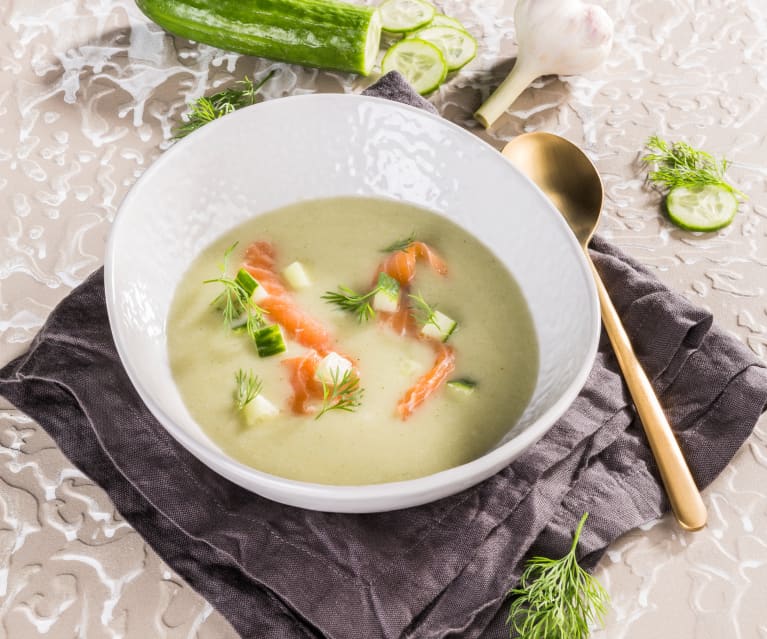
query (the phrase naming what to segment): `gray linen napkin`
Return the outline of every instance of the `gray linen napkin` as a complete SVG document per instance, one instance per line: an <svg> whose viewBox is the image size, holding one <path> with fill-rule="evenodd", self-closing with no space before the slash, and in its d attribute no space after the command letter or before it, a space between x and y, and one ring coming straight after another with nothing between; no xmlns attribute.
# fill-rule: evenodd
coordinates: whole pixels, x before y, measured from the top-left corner
<svg viewBox="0 0 767 639"><path fill-rule="evenodd" d="M244 638L326 638L343 639L477 637L504 637L505 592L519 576L524 558L532 552L558 557L568 550L574 526L584 510L590 513L579 548L586 564L592 566L615 537L662 514L668 508L649 449L631 406L607 340L603 338L593 370L580 396L549 433L522 458L478 486L428 505L390 513L353 515L312 512L281 505L247 492L210 471L176 443L153 418L134 391L115 350L106 314L102 270L98 270L59 304L27 352L0 371L0 393L46 428L72 462L108 492L118 510L165 560L226 617ZM767 369L747 349L712 325L711 315L668 290L648 271L605 241L594 239L593 256L682 444L698 485L705 487L719 474L749 434L767 404ZM367 92L417 104L422 102L397 75L387 75Z"/></svg>

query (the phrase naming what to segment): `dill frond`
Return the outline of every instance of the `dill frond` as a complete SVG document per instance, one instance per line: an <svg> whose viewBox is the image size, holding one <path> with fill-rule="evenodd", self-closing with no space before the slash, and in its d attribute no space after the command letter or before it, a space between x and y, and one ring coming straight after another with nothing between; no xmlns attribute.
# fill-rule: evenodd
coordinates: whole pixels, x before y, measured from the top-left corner
<svg viewBox="0 0 767 639"><path fill-rule="evenodd" d="M175 128L173 139L178 140L201 128L202 126L242 108L255 104L258 92L269 79L275 74L275 70L273 70L257 83L246 77L238 82L234 86L209 96L200 97L188 105L189 110L184 121Z"/></svg>
<svg viewBox="0 0 767 639"><path fill-rule="evenodd" d="M602 624L609 605L609 596L602 586L577 563L576 548L588 513L584 513L577 527L570 550L563 558L555 559L537 556L530 559L527 563L518 587L508 592L513 598L507 619L511 636L521 639L587 639L592 624L596 622Z"/></svg>

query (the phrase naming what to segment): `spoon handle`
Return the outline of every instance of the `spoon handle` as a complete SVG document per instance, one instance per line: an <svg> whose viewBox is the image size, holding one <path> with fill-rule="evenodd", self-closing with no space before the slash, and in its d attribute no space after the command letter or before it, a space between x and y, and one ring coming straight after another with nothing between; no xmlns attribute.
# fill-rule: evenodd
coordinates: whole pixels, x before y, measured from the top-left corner
<svg viewBox="0 0 767 639"><path fill-rule="evenodd" d="M637 358L627 334L604 285L589 257L596 283L602 314L602 319L633 400L659 469L673 511L681 527L690 531L699 530L706 525L707 511L682 452L648 378Z"/></svg>

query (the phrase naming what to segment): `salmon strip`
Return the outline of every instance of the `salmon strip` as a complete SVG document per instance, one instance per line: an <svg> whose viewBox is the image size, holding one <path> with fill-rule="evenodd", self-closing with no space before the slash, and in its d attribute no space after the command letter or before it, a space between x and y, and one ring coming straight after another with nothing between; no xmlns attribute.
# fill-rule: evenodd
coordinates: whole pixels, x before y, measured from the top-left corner
<svg viewBox="0 0 767 639"><path fill-rule="evenodd" d="M322 323L297 306L291 294L285 286L275 267L275 251L271 243L266 241L256 241L247 248L244 261L244 267L264 288L268 295L259 304L276 323L280 324L291 338L303 346L316 350L319 354L324 355L333 350L334 339Z"/></svg>
<svg viewBox="0 0 767 639"><path fill-rule="evenodd" d="M246 251L244 261L245 267L255 276L256 272L260 277L259 282L271 295L286 295L288 291L276 271L275 263L276 263L275 251L273 245L267 241L256 241L249 245Z"/></svg>
<svg viewBox="0 0 767 639"><path fill-rule="evenodd" d="M438 356L432 369L418 379L412 387L408 389L398 403L397 408L398 414L403 421L408 419L412 415L413 411L423 403L441 387L455 368L455 354L453 349L440 342L437 346Z"/></svg>
<svg viewBox="0 0 767 639"><path fill-rule="evenodd" d="M390 313L381 313L381 321L388 324L396 334L402 336L415 335L417 327L409 306L408 301L407 289L400 290L399 307L397 311Z"/></svg>
<svg viewBox="0 0 767 639"><path fill-rule="evenodd" d="M291 399L291 409L296 414L307 414L311 412L309 404L313 399L321 400L323 396L322 384L315 379L314 375L321 358L315 351L311 350L302 356L283 360L282 364L288 368L290 375L290 381L293 391L293 395Z"/></svg>
<svg viewBox="0 0 767 639"><path fill-rule="evenodd" d="M399 310L393 313L381 313L383 320L391 325L395 332L401 335L415 334L416 327L410 312L408 300L409 285L414 279L417 259L426 259L434 270L442 275L446 275L448 271L445 261L432 249L426 243L418 241L410 244L407 249L392 253L380 266L373 281L373 287L377 284L379 273L384 272L396 280L401 285Z"/></svg>
<svg viewBox="0 0 767 639"><path fill-rule="evenodd" d="M415 321L412 315L408 297L409 287L415 276L417 260L426 260L433 270L441 275L447 275L448 270L446 262L429 246L423 242L417 241L411 243L406 250L393 252L382 264L379 269L398 281L401 287L399 309L394 313L382 314L382 321L389 324L396 334L420 339ZM408 419L415 409L422 404L442 386L455 368L455 355L453 349L441 343L437 345L438 356L434 366L413 385L398 402L397 411L402 420Z"/></svg>
<svg viewBox="0 0 767 639"><path fill-rule="evenodd" d="M414 278L417 259L425 259L436 272L442 275L446 275L448 271L446 262L432 249L425 242L415 241L406 250L393 252L383 263L379 269L398 281L402 287L410 284Z"/></svg>
<svg viewBox="0 0 767 639"><path fill-rule="evenodd" d="M302 356L286 359L280 362L288 368L290 376L290 383L294 392L289 403L294 414L309 414L315 412L312 408L312 401L322 402L324 398L324 388L322 382L315 377L318 366L322 358L315 350L309 350ZM357 376L360 374L354 369Z"/></svg>
<svg viewBox="0 0 767 639"><path fill-rule="evenodd" d="M447 264L433 249L423 242L418 241L412 243L408 250L413 251L417 258L426 259L433 270L442 275L447 275L448 271Z"/></svg>
<svg viewBox="0 0 767 639"><path fill-rule="evenodd" d="M401 286L407 286L412 280L415 274L416 258L414 254L408 249L404 251L398 251L392 254L384 261L379 270L384 272L391 277L398 281Z"/></svg>

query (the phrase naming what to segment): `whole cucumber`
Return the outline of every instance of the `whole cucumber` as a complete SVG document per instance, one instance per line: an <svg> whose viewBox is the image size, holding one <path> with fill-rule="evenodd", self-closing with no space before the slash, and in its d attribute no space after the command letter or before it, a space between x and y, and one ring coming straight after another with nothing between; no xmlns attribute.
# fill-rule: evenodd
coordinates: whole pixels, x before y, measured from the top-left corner
<svg viewBox="0 0 767 639"><path fill-rule="evenodd" d="M199 42L236 52L308 66L354 72L367 75L374 65L380 42L380 18L377 9L334 0L136 0L138 6L145 15L171 33Z"/></svg>

